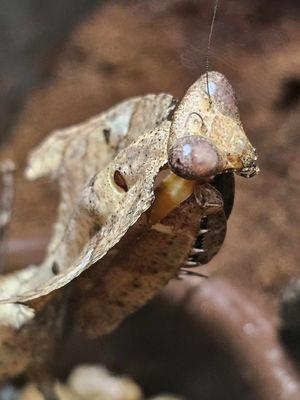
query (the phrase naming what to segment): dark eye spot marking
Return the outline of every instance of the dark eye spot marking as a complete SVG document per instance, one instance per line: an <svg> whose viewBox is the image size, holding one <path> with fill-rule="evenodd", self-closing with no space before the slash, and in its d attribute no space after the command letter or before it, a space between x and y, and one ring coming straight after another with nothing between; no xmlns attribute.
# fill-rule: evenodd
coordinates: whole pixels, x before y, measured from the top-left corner
<svg viewBox="0 0 300 400"><path fill-rule="evenodd" d="M110 133L111 133L110 129L105 128L103 129L103 133L105 140L106 144L109 144L110 140Z"/></svg>
<svg viewBox="0 0 300 400"><path fill-rule="evenodd" d="M59 270L59 266L57 262L55 260L52 265L52 271L54 275L58 275L60 271Z"/></svg>
<svg viewBox="0 0 300 400"><path fill-rule="evenodd" d="M128 187L125 179L121 173L120 171L115 171L114 176L114 181L117 186L121 188L126 192L128 191Z"/></svg>

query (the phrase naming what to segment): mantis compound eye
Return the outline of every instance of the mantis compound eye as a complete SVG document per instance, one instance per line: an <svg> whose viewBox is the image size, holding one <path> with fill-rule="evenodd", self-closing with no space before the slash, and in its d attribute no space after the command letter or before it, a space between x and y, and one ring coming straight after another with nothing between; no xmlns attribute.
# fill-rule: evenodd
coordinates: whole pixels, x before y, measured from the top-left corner
<svg viewBox="0 0 300 400"><path fill-rule="evenodd" d="M184 136L186 137L179 138L169 152L169 165L171 170L177 175L183 178L188 179L195 180L203 178L209 178L217 174L220 168L220 161L218 153L208 141L202 137L196 136Z"/></svg>
<svg viewBox="0 0 300 400"><path fill-rule="evenodd" d="M205 90L210 96L213 102L222 114L231 117L235 119L239 119L239 115L238 110L237 103L234 91L231 85L224 75L217 72L208 72L207 82L205 82L206 90Z"/></svg>

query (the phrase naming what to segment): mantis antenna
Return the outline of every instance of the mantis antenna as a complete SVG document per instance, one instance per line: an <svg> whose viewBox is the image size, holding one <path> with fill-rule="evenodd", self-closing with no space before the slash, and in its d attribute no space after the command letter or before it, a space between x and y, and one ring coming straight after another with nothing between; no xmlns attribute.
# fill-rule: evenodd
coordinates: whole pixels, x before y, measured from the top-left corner
<svg viewBox="0 0 300 400"><path fill-rule="evenodd" d="M219 0L216 0L214 6L213 14L210 29L208 40L207 48L206 67L206 81L207 91L209 98L210 103L211 103L211 99L209 87L208 70L209 72L209 61L211 45L213 31L218 7L219 3Z"/></svg>

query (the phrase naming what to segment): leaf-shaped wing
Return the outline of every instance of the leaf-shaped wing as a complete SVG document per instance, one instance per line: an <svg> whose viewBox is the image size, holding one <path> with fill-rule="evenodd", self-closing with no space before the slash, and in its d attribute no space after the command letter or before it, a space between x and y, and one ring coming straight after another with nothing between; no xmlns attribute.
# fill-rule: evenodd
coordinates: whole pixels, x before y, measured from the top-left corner
<svg viewBox="0 0 300 400"><path fill-rule="evenodd" d="M2 286L0 281L1 303L14 302L24 302L47 294L65 285L106 254L149 207L154 198L153 185L159 170L167 163L167 143L170 125L167 117L174 104L172 96L161 94L132 99L117 106L84 124L52 133L31 156L26 174L30 180L43 175L50 175L59 181L62 195L58 218L45 261L38 267L30 267L30 280L24 271L3 277ZM117 170L129 187L126 191L119 187L114 178ZM8 295L4 287L12 280L19 282ZM145 131L138 133L140 125Z"/></svg>

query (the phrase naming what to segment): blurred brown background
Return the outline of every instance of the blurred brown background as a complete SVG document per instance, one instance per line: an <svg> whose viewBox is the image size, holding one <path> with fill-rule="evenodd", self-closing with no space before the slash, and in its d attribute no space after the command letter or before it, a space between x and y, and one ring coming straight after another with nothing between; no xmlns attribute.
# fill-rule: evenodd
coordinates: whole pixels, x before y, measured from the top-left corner
<svg viewBox="0 0 300 400"><path fill-rule="evenodd" d="M51 131L83 120L130 96L149 93L168 92L180 97L192 82L205 71L207 41L214 3L207 0L160 0L120 1L64 0L50 2L33 0L16 1L2 0L0 7L1 41L0 121L1 159L10 156L19 163L13 221L10 228L8 245L9 259L5 269L19 268L24 264L41 260L57 204L57 190L50 182L24 183L22 173L28 151ZM212 262L203 268L204 273L225 278L242 290L251 301L266 312L275 327L279 329L283 326L279 311L283 293L291 282L300 276L299 262L300 136L300 4L298 0L281 2L274 0L229 0L220 2L211 50L210 67L226 75L235 87L245 131L258 150L261 174L252 180L237 178L236 201L224 247ZM166 390L180 393L191 399L250 399L255 398L224 352L224 344L217 343L206 333L201 337L193 331L190 321L161 299L157 299L102 342L97 355L115 370L132 374L149 393ZM299 335L290 332L284 339L286 348L297 363ZM88 344L82 348L82 359L89 359Z"/></svg>

